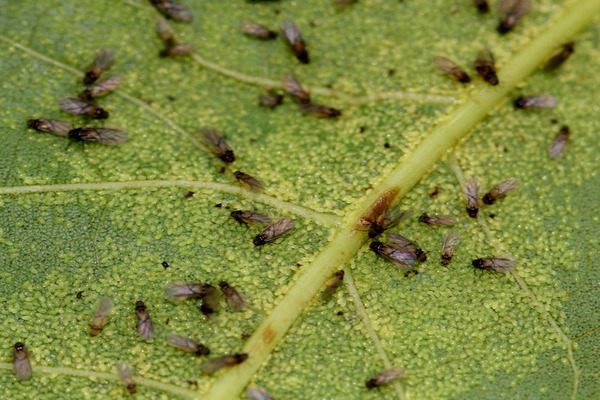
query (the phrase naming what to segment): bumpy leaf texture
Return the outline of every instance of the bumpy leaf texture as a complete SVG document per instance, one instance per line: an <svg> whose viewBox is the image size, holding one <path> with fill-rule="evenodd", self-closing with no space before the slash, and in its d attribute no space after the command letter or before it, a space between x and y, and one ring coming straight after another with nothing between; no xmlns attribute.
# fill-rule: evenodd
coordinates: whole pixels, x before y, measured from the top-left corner
<svg viewBox="0 0 600 400"><path fill-rule="evenodd" d="M481 16L471 1L422 0L416 1L362 0L340 9L327 0L284 1L185 1L196 17L188 24L169 21L181 41L196 44L196 56L173 59L158 58L163 45L154 30L157 13L146 0L98 1L0 0L0 183L0 349L0 384L7 398L128 398L113 366L122 360L131 364L138 387L136 398L230 398L240 395L248 383L254 382L278 399L483 399L598 399L599 292L599 131L597 94L600 89L600 27L588 21L599 10L598 1L535 1L533 9L508 35L497 34L498 9ZM456 216L461 241L448 267L438 261L446 227L427 227L414 217L394 229L418 243L428 254L417 275L408 276L367 249L366 232L355 232L347 245L331 245L358 220L362 200L419 148L438 127L465 116L456 110L490 88L473 73L470 85L457 83L435 69L432 60L435 55L448 56L468 70L480 49L489 46L494 52L502 83L502 70L526 46L578 11L572 32L552 39L550 51L576 36L576 52L557 72L547 73L536 67L495 102L488 116L465 128L456 147L432 148L427 171L405 172L416 185L399 201L405 209ZM114 48L118 57L111 71L124 77L120 90L97 101L111 113L107 123L126 128L130 139L120 146L68 144L65 138L26 129L27 118L60 118L79 126L93 123L61 112L57 100L82 91L81 75L99 48ZM164 298L164 284L180 280L232 284L250 301L250 308L235 312L225 304L209 318L200 314L199 301L171 302ZM273 110L257 106L262 87L275 86L290 72L310 87L313 101L342 109L341 118L329 120L302 114L291 98ZM298 23L309 48L311 64L299 64L283 40L261 41L242 35L238 24L248 18L276 30L283 18ZM228 214L238 208L295 218L296 229L279 240L256 249L251 240L260 230L239 225ZM203 359L166 345L166 335L172 331L189 336L210 347L212 357L248 350L250 357L243 365L208 376L200 370ZM482 207L477 221L467 216L460 182L476 176L485 190L507 177L517 177L521 188L493 205ZM224 164L202 145L195 132L208 125L225 134L236 155L234 165L219 173ZM514 274L474 273L471 260L507 252L518 260ZM294 301L294 287L312 296L334 271L346 268L344 283L329 301ZM31 381L17 381L11 369L12 344L25 342L34 366ZM116 305L100 336L87 335L94 305L101 296L112 296ZM559 106L550 110L515 110L511 103L517 96L547 94L557 97ZM143 300L155 322L156 339L146 342L136 332L134 303ZM318 280L297 286L302 278L322 265L314 262L324 249L335 250L350 262L326 266ZM406 379L371 391L364 382L391 365L405 368ZM548 148L563 123L570 126L572 139L562 160L548 157ZM231 173L236 170L248 172L266 183L262 195L241 188ZM536 53L535 64L541 67L545 58Z"/></svg>

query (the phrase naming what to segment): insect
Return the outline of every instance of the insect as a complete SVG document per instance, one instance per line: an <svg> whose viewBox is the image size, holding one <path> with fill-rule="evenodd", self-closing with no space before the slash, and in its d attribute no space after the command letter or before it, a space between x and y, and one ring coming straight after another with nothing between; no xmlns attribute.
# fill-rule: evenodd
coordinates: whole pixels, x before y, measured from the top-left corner
<svg viewBox="0 0 600 400"><path fill-rule="evenodd" d="M468 74L459 66L451 60L445 57L440 56L436 56L434 59L434 64L438 69L447 74L453 79L459 82L465 83L469 83L471 80Z"/></svg>
<svg viewBox="0 0 600 400"><path fill-rule="evenodd" d="M122 362L116 365L116 367L120 378L127 391L131 394L135 394L137 390L136 385L133 379L131 369L128 363Z"/></svg>
<svg viewBox="0 0 600 400"><path fill-rule="evenodd" d="M508 178L497 185L485 194L482 200L484 203L489 205L494 203L497 199L504 196L518 187L518 180L514 178Z"/></svg>
<svg viewBox="0 0 600 400"><path fill-rule="evenodd" d="M416 244L410 240L403 236L397 233L388 233L386 237L387 241L389 245L398 249L406 249L414 253L417 261L422 262L426 261L426 255L422 249Z"/></svg>
<svg viewBox="0 0 600 400"><path fill-rule="evenodd" d="M94 142L100 142L107 145L117 145L123 142L127 139L127 133L122 128L116 127L83 127L74 129L68 132L68 138L75 141Z"/></svg>
<svg viewBox="0 0 600 400"><path fill-rule="evenodd" d="M310 103L310 96L302 86L302 84L292 75L287 75L282 78L283 89L289 94L297 101L302 104Z"/></svg>
<svg viewBox="0 0 600 400"><path fill-rule="evenodd" d="M383 232L398 225L402 221L410 217L414 214L413 210L402 211L399 206L395 206L385 210L384 212L376 217L374 221L372 221L370 225L368 234L370 238L374 238Z"/></svg>
<svg viewBox="0 0 600 400"><path fill-rule="evenodd" d="M499 8L503 16L497 29L500 34L504 34L512 30L516 24L520 21L522 17L529 13L531 9L531 2L528 0L501 0L499 3Z"/></svg>
<svg viewBox="0 0 600 400"><path fill-rule="evenodd" d="M264 186L262 182L250 175L241 171L234 171L234 175L239 182L247 189L253 191L259 191L263 190Z"/></svg>
<svg viewBox="0 0 600 400"><path fill-rule="evenodd" d="M429 225L434 225L449 226L454 224L458 221L455 217L447 215L442 215L438 214L434 215L430 215L426 213L424 213L419 217L419 221L425 223Z"/></svg>
<svg viewBox="0 0 600 400"><path fill-rule="evenodd" d="M106 319L112 310L114 306L113 300L109 297L101 297L97 303L90 325L89 334L93 337L98 335L102 331L106 321Z"/></svg>
<svg viewBox="0 0 600 400"><path fill-rule="evenodd" d="M207 127L203 127L200 131L201 136L202 140L212 151L215 154L223 161L229 163L235 161L234 153L231 147L227 143L224 137L217 133L213 128Z"/></svg>
<svg viewBox="0 0 600 400"><path fill-rule="evenodd" d="M270 396L267 392L262 389L255 386L249 386L246 391L246 396L251 400L275 400L274 398Z"/></svg>
<svg viewBox="0 0 600 400"><path fill-rule="evenodd" d="M14 372L17 378L21 380L25 380L30 378L32 374L32 370L28 354L24 344L20 342L14 343L13 353L14 357L13 362L13 366Z"/></svg>
<svg viewBox="0 0 600 400"><path fill-rule="evenodd" d="M569 138L570 134L570 130L568 126L563 126L550 146L549 151L549 155L553 158L563 158L564 154Z"/></svg>
<svg viewBox="0 0 600 400"><path fill-rule="evenodd" d="M515 269L515 260L510 258L502 257L493 257L491 258L480 258L472 261L472 266L479 269L484 270L494 270L503 273L507 273Z"/></svg>
<svg viewBox="0 0 600 400"><path fill-rule="evenodd" d="M305 64L309 63L309 55L307 50L306 45L303 39L299 28L296 24L289 20L285 20L281 22L280 27L281 32L285 39L287 41L296 57L300 62Z"/></svg>
<svg viewBox="0 0 600 400"><path fill-rule="evenodd" d="M475 179L471 178L464 184L462 188L467 200L466 210L468 214L471 218L476 218L478 214L479 208L479 198L480 186L479 182Z"/></svg>
<svg viewBox="0 0 600 400"><path fill-rule="evenodd" d="M496 74L495 62L493 54L490 49L484 47L479 53L474 63L474 67L481 77L487 82L492 85L497 85L499 82L498 78Z"/></svg>
<svg viewBox="0 0 600 400"><path fill-rule="evenodd" d="M572 41L562 45L558 50L554 52L546 62L544 68L544 70L548 72L553 71L559 68L570 56L574 51L575 43Z"/></svg>
<svg viewBox="0 0 600 400"><path fill-rule="evenodd" d="M159 53L160 57L166 58L167 57L173 57L190 55L194 50L194 45L190 43L181 43L176 45L168 47Z"/></svg>
<svg viewBox="0 0 600 400"><path fill-rule="evenodd" d="M202 364L201 368L203 372L208 373L213 373L221 369L221 368L233 366L240 364L245 361L248 357L248 353L238 353L214 358Z"/></svg>
<svg viewBox="0 0 600 400"><path fill-rule="evenodd" d="M188 199L193 197L195 193L196 192L188 191L184 196L184 198Z"/></svg>
<svg viewBox="0 0 600 400"><path fill-rule="evenodd" d="M105 95L112 91L119 86L122 82L122 78L118 75L113 75L105 78L97 82L80 93L79 96L80 100L88 101L94 98L100 97Z"/></svg>
<svg viewBox="0 0 600 400"><path fill-rule="evenodd" d="M191 283L179 281L177 282L168 283L165 287L165 294L167 299L171 301L176 302L183 301L192 298L201 297L205 295L206 291L210 285L202 283Z"/></svg>
<svg viewBox="0 0 600 400"><path fill-rule="evenodd" d="M414 251L407 248L399 248L377 241L373 241L370 245L370 249L378 255L391 261L400 269L404 271L408 271L412 269L417 257Z"/></svg>
<svg viewBox="0 0 600 400"><path fill-rule="evenodd" d="M272 109L279 105L283 103L283 96L274 91L270 89L266 89L259 97L259 105L265 107L271 108Z"/></svg>
<svg viewBox="0 0 600 400"><path fill-rule="evenodd" d="M489 10L489 5L488 0L474 0L474 2L480 13L487 13Z"/></svg>
<svg viewBox="0 0 600 400"><path fill-rule="evenodd" d="M310 102L306 103L301 103L300 108L302 112L318 117L325 118L336 118L342 115L341 111L335 108L327 106L317 104Z"/></svg>
<svg viewBox="0 0 600 400"><path fill-rule="evenodd" d="M69 131L73 129L73 125L68 122L60 120L48 119L31 119L27 122L29 128L37 130L42 132L53 133L60 136L66 136Z"/></svg>
<svg viewBox="0 0 600 400"><path fill-rule="evenodd" d="M137 330L141 337L145 340L152 340L155 336L155 332L153 324L147 309L145 305L142 301L137 301L135 305L135 309L137 320Z"/></svg>
<svg viewBox="0 0 600 400"><path fill-rule="evenodd" d="M162 13L166 16L175 20L183 22L190 22L193 18L193 14L191 10L187 7L181 4L175 2L171 0L150 0L153 5Z"/></svg>
<svg viewBox="0 0 600 400"><path fill-rule="evenodd" d="M343 280L345 273L343 270L339 270L325 283L325 287L320 297L321 301L327 301L333 294L341 284Z"/></svg>
<svg viewBox="0 0 600 400"><path fill-rule="evenodd" d="M211 285L207 285L206 290L204 294L202 299L203 299L201 307L201 312L205 315L209 315L215 312L219 309L220 298L221 298L219 291Z"/></svg>
<svg viewBox="0 0 600 400"><path fill-rule="evenodd" d="M258 212L252 211L237 210L232 212L231 212L230 216L240 223L248 225L267 225L271 223L271 218L264 214Z"/></svg>
<svg viewBox="0 0 600 400"><path fill-rule="evenodd" d="M167 343L172 346L178 348L187 352L202 356L210 354L210 350L203 345L189 338L174 332L167 333Z"/></svg>
<svg viewBox="0 0 600 400"><path fill-rule="evenodd" d="M109 116L108 112L103 109L97 105L80 99L76 97L65 97L59 101L59 107L65 112L76 115L82 115L92 119L105 119Z"/></svg>
<svg viewBox="0 0 600 400"><path fill-rule="evenodd" d="M273 241L289 232L294 228L295 224L294 220L288 217L284 217L279 219L259 233L253 240L253 244L256 246L260 246Z"/></svg>
<svg viewBox="0 0 600 400"><path fill-rule="evenodd" d="M441 257L441 265L445 265L449 264L452 258L455 248L459 242L459 237L458 233L454 231L449 231L444 239Z"/></svg>
<svg viewBox="0 0 600 400"><path fill-rule="evenodd" d="M277 33L260 24L252 22L253 21L243 20L240 25L242 32L250 36L256 37L262 39L273 39L277 37Z"/></svg>
<svg viewBox="0 0 600 400"><path fill-rule="evenodd" d="M168 268L171 266L167 263L169 262L164 261L160 264L162 264L163 268L167 269Z"/></svg>
<svg viewBox="0 0 600 400"><path fill-rule="evenodd" d="M218 284L221 290L226 297L229 306L235 310L241 310L249 306L246 301L242 296L237 290L226 282L222 281Z"/></svg>
<svg viewBox="0 0 600 400"><path fill-rule="evenodd" d="M368 227L382 215L390 207L391 203L399 191L398 188L393 188L381 194L373 203L369 208L366 214L360 217L356 225L356 230L363 230Z"/></svg>
<svg viewBox="0 0 600 400"><path fill-rule="evenodd" d="M556 107L557 103L557 99L553 96L547 95L542 95L538 96L524 96L517 98L514 102L514 107L522 109L548 109Z"/></svg>
<svg viewBox="0 0 600 400"><path fill-rule="evenodd" d="M104 49L98 52L94 60L87 70L82 81L86 84L91 84L97 80L101 74L113 64L115 57L114 50L110 49Z"/></svg>
<svg viewBox="0 0 600 400"><path fill-rule="evenodd" d="M373 378L366 382L366 387L370 389L381 386L388 383L402 378L405 376L405 370L399 367L393 367L373 377Z"/></svg>
<svg viewBox="0 0 600 400"><path fill-rule="evenodd" d="M173 30L167 22L167 21L162 18L158 18L155 24L155 28L159 36L164 43L169 47L174 46L176 43L175 34Z"/></svg>

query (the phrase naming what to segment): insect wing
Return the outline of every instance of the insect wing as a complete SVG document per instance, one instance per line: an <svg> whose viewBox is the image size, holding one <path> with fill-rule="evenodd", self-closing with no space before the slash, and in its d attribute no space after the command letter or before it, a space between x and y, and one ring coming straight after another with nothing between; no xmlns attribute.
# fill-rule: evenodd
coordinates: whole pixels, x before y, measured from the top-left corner
<svg viewBox="0 0 600 400"><path fill-rule="evenodd" d="M442 253L441 258L441 263L446 266L451 260L455 249L459 242L459 237L458 233L454 231L450 231L446 236L443 243Z"/></svg>
<svg viewBox="0 0 600 400"><path fill-rule="evenodd" d="M461 82L466 83L470 82L470 78L466 72L459 66L451 60L445 57L440 56L436 56L434 59L434 64L438 69L447 74L453 79Z"/></svg>
<svg viewBox="0 0 600 400"><path fill-rule="evenodd" d="M518 188L518 180L514 178L508 178L500 183L485 194L483 198L483 202L487 204L493 204L497 199Z"/></svg>
<svg viewBox="0 0 600 400"><path fill-rule="evenodd" d="M43 132L53 133L60 136L66 136L69 131L73 129L73 125L68 122L60 120L48 119L39 119L35 120L31 119L33 120L28 120L28 126L33 129Z"/></svg>
<svg viewBox="0 0 600 400"><path fill-rule="evenodd" d="M134 381L132 376L132 372L130 366L126 362L122 362L116 365L116 367L120 378L123 384L129 393L132 394L136 393L137 389L136 390L136 385Z"/></svg>
<svg viewBox="0 0 600 400"><path fill-rule="evenodd" d="M89 100L93 98L100 97L105 95L117 88L122 82L121 76L117 75L112 75L102 80L87 88L80 94L80 98L84 100Z"/></svg>
<svg viewBox="0 0 600 400"><path fill-rule="evenodd" d="M292 218L284 217L276 221L271 225L266 228L254 238L254 245L259 246L269 242L273 241L289 232L295 227L295 222Z"/></svg>
<svg viewBox="0 0 600 400"><path fill-rule="evenodd" d="M239 182L247 189L253 191L259 191L263 190L264 186L262 182L250 175L241 171L234 171L234 175Z"/></svg>
<svg viewBox="0 0 600 400"><path fill-rule="evenodd" d="M248 358L248 354L244 353L227 355L215 358L214 358L202 364L201 369L206 373L213 373L224 367L237 365L243 362Z"/></svg>
<svg viewBox="0 0 600 400"><path fill-rule="evenodd" d="M283 89L289 94L297 101L302 104L309 103L310 101L310 97L308 93L304 90L300 82L292 75L287 75L282 78Z"/></svg>
<svg viewBox="0 0 600 400"><path fill-rule="evenodd" d="M307 103L301 103L300 108L304 113L312 115L323 118L335 118L341 116L341 111L335 108L318 104L313 103L309 102Z"/></svg>
<svg viewBox="0 0 600 400"><path fill-rule="evenodd" d="M179 302L191 298L201 297L204 296L209 285L201 283L173 282L169 283L165 286L165 294L168 300L175 302Z"/></svg>
<svg viewBox="0 0 600 400"><path fill-rule="evenodd" d="M214 287L208 284L202 303L201 308L201 312L205 315L209 315L215 312L219 309L221 296L218 290Z"/></svg>
<svg viewBox="0 0 600 400"><path fill-rule="evenodd" d="M479 201L480 183L475 179L473 178L464 183L463 188L462 188L467 200L467 204L466 209L469 216L476 219L479 209Z"/></svg>
<svg viewBox="0 0 600 400"><path fill-rule="evenodd" d="M105 324L106 319L112 310L114 306L113 300L109 297L102 297L98 302L95 309L90 326L89 332L90 336L95 336L99 334L102 330Z"/></svg>
<svg viewBox="0 0 600 400"><path fill-rule="evenodd" d="M274 39L277 35L277 33L260 24L255 23L247 20L243 20L240 25L242 32L248 35L263 39Z"/></svg>
<svg viewBox="0 0 600 400"><path fill-rule="evenodd" d="M560 131L550 146L549 151L549 155L553 158L559 158L563 157L570 135L570 130L568 126L563 126Z"/></svg>
<svg viewBox="0 0 600 400"><path fill-rule="evenodd" d="M102 72L110 67L113 63L115 58L115 54L114 50L110 49L102 49L96 56L94 60L87 70L83 80L84 84L90 84L97 80Z"/></svg>
<svg viewBox="0 0 600 400"><path fill-rule="evenodd" d="M366 384L367 388L372 388L381 386L388 383L402 378L405 376L405 370L399 367L393 367L377 375L370 380Z"/></svg>
<svg viewBox="0 0 600 400"><path fill-rule="evenodd" d="M135 309L137 320L137 330L141 337L145 340L152 340L155 336L155 332L153 324L151 318L147 309L143 302L139 301L136 304Z"/></svg>
<svg viewBox="0 0 600 400"><path fill-rule="evenodd" d="M189 338L179 334L173 332L169 332L167 336L167 343L172 346L178 348L187 352L193 353L199 355L206 355L210 353L210 350L201 344Z"/></svg>
<svg viewBox="0 0 600 400"><path fill-rule="evenodd" d="M213 152L215 154L225 162L230 163L235 161L234 153L231 147L227 143L224 137L220 135L213 129L209 127L203 127L200 132L202 136L202 140Z"/></svg>

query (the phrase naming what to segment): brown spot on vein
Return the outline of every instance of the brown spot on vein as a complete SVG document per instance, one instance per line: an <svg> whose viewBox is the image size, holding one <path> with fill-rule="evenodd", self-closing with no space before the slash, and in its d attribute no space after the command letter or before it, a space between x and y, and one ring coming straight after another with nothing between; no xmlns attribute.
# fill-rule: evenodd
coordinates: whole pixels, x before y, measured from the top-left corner
<svg viewBox="0 0 600 400"><path fill-rule="evenodd" d="M365 214L360 217L356 225L354 230L363 230L367 227L387 210L390 206L392 202L399 192L401 188L396 187L386 191L376 200L373 203Z"/></svg>
<svg viewBox="0 0 600 400"><path fill-rule="evenodd" d="M261 339L264 344L270 344L274 339L276 335L275 331L270 327L272 326L267 326L263 333L261 335Z"/></svg>

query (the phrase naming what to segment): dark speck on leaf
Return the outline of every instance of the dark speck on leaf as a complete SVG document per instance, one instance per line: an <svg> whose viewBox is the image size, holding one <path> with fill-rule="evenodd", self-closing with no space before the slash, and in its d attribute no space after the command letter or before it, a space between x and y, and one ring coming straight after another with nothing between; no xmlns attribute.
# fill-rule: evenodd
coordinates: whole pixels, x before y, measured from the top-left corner
<svg viewBox="0 0 600 400"><path fill-rule="evenodd" d="M219 203L214 206L217 208L221 208L222 207L222 203Z"/></svg>
<svg viewBox="0 0 600 400"><path fill-rule="evenodd" d="M309 21L309 26L314 27L316 27L317 26L315 22L313 21Z"/></svg>
<svg viewBox="0 0 600 400"><path fill-rule="evenodd" d="M82 297L83 291L81 291L77 293L76 296L77 299L81 299Z"/></svg>
<svg viewBox="0 0 600 400"><path fill-rule="evenodd" d="M557 124L559 121L556 119L551 119L551 123L553 124Z"/></svg>
<svg viewBox="0 0 600 400"><path fill-rule="evenodd" d="M396 71L395 69L389 69L388 71L388 75L389 77L393 77L395 75Z"/></svg>
<svg viewBox="0 0 600 400"><path fill-rule="evenodd" d="M165 269L170 267L170 266L165 260L164 262L163 260L162 265Z"/></svg>
<svg viewBox="0 0 600 400"><path fill-rule="evenodd" d="M432 198L438 195L439 193L439 187L436 186L432 192L430 194L429 192L429 197Z"/></svg>
<svg viewBox="0 0 600 400"><path fill-rule="evenodd" d="M167 99L172 102L173 101L175 101L175 97L170 95L169 96L168 94Z"/></svg>
<svg viewBox="0 0 600 400"><path fill-rule="evenodd" d="M219 169L219 173L224 173L226 169L225 167L222 167Z"/></svg>
<svg viewBox="0 0 600 400"><path fill-rule="evenodd" d="M391 147L389 143L387 141L384 145L384 149L385 147L386 149Z"/></svg>
<svg viewBox="0 0 600 400"><path fill-rule="evenodd" d="M195 192L189 191L184 195L184 198L187 198L185 199L193 197L194 193Z"/></svg>
<svg viewBox="0 0 600 400"><path fill-rule="evenodd" d="M165 321L165 324L168 325L170 321L170 320L168 317Z"/></svg>
<svg viewBox="0 0 600 400"><path fill-rule="evenodd" d="M495 214L491 213L493 214L489 214L490 219L491 218L495 218Z"/></svg>
<svg viewBox="0 0 600 400"><path fill-rule="evenodd" d="M365 126L361 126L359 129L359 133L364 133L366 131L366 127Z"/></svg>
<svg viewBox="0 0 600 400"><path fill-rule="evenodd" d="M336 313L337 316L341 316L345 314L344 313L343 311L340 311Z"/></svg>

